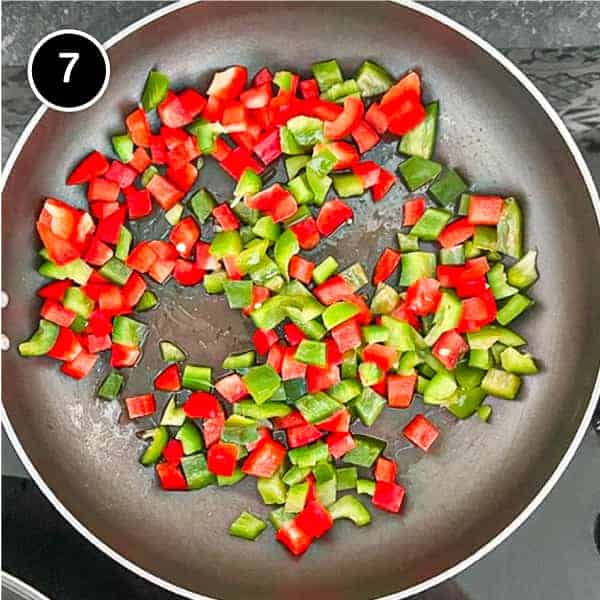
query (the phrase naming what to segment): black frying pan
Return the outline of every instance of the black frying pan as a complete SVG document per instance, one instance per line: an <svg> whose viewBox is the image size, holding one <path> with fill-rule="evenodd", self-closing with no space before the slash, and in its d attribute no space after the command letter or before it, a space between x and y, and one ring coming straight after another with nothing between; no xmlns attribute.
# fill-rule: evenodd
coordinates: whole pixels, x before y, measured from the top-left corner
<svg viewBox="0 0 600 600"><path fill-rule="evenodd" d="M596 328L600 320L598 198L582 158L559 119L523 75L481 40L429 9L402 3L202 3L171 7L138 24L111 45L112 80L103 100L79 114L39 113L8 164L3 197L3 286L11 299L4 313L4 331L14 344L3 357L4 423L17 451L44 492L70 522L99 547L132 570L165 587L191 597L318 599L348 600L392 594L401 599L457 573L503 540L530 514L552 487L572 456L591 418L600 346ZM122 129L122 118L138 100L148 69L156 65L174 76L175 86L197 81L204 88L213 69L240 62L254 70L262 66L308 69L312 61L337 56L348 73L366 56L382 61L397 77L412 66L423 70L426 99L441 98L442 116L438 159L459 169L478 191L519 195L525 207L528 245L539 248L541 279L533 291L538 307L518 324L544 368L542 375L528 379L519 401L494 401L493 425L486 425L475 419L458 423L440 409L427 412L442 429L441 443L426 458L403 442L399 433L412 411L388 411L375 431L389 439L389 452L399 461L401 479L408 489L408 502L401 517L376 513L371 527L359 532L349 523L340 524L298 562L267 536L252 545L226 535L227 526L243 508L265 514L250 480L230 490L208 489L198 493L164 494L135 459L141 448L134 434L135 426L120 419L120 407L93 399L105 365L79 384L61 376L53 360L21 360L13 348L32 331L38 310L34 223L43 195L49 194L84 205L83 193L64 186L65 173L91 148L109 151L109 135ZM143 392L158 363L156 342L161 336L179 340L197 362L218 365L225 354L248 343L249 326L227 308L223 298L208 298L197 290L181 292L170 283L162 293L162 307L148 318L152 328L142 365L129 375L128 393ZM354 199L357 216L354 225L320 248L316 257L332 252L344 265L359 259L369 267L399 227L404 190L399 184L380 206ZM232 183L215 168L207 167L199 178L223 199L231 193ZM378 160L395 169L394 144L380 148Z"/></svg>

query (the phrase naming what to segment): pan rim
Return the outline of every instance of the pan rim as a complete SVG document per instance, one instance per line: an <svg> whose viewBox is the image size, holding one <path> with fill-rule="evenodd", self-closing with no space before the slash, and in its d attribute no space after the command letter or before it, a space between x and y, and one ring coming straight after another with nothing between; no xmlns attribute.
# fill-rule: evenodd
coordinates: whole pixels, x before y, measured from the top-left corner
<svg viewBox="0 0 600 600"><path fill-rule="evenodd" d="M379 600L403 600L438 585L456 576L496 548L518 529L533 513L549 494L571 462L589 427L600 395L600 368L597 373L588 405L578 428L567 450L549 478L524 509L500 532L470 555L437 575L407 589L380 597ZM519 68L488 42L466 27L435 10L411 0L386 0L390 2L409 9L432 19L454 31L481 49L498 63L530 94L553 124L574 160L589 195L596 218L596 224L600 230L600 197L588 167L574 139L559 115L533 83ZM149 572L121 554L104 542L78 520L47 485L28 457L10 421L3 403L0 403L0 418L5 431L14 449L34 482L54 507L71 526L101 551L131 572L166 590L192 600L216 600L209 597L181 587ZM166 15L205 0L181 0L151 13L127 26L101 45L107 50L131 34ZM14 165L30 136L48 108L43 105L34 114L19 137L7 160L0 179L0 193L3 192Z"/></svg>

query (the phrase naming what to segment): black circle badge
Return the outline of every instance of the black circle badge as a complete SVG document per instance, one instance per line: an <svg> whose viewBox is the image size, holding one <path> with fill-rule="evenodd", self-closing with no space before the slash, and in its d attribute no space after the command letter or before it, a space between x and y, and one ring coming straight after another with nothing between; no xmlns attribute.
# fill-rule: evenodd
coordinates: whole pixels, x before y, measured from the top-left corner
<svg viewBox="0 0 600 600"><path fill-rule="evenodd" d="M110 73L110 65L106 51L96 39L82 31L69 29L53 32L38 42L30 56L28 64L28 77L31 88L41 102L58 111L71 112L87 108L102 96L108 84Z"/></svg>

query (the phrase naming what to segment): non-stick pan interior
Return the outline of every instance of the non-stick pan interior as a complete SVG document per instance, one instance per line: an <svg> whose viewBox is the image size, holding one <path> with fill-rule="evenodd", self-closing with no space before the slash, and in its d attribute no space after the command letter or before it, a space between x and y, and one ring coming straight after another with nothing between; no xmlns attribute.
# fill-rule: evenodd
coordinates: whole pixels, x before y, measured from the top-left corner
<svg viewBox="0 0 600 600"><path fill-rule="evenodd" d="M600 319L600 260L598 228L590 197L575 162L550 119L518 81L483 50L430 17L392 3L227 3L198 3L175 11L133 33L111 49L112 81L103 99L94 107L77 114L46 113L25 144L3 193L3 286L11 300L4 314L4 331L14 344L3 360L4 405L25 452L55 495L91 532L123 556L153 574L187 590L219 598L345 599L374 597L406 589L460 562L509 525L539 491L568 449L589 401L600 357L600 337L593 332ZM84 191L64 186L65 173L92 147L110 152L110 135L123 130L123 117L136 105L148 70L156 66L172 75L175 85L207 83L210 71L238 62L254 71L261 67L301 69L306 74L313 61L337 56L348 74L366 57L380 61L398 77L410 67L423 71L426 99L441 99L441 130L437 153L440 160L458 169L479 191L518 195L525 207L528 245L539 248L541 278L532 294L538 305L519 324L545 371L528 380L519 401L493 401L493 422L457 422L441 409L425 411L443 430L440 443L428 456L408 447L399 432L415 411L387 411L376 431L389 439L388 453L399 461L401 482L407 487L408 501L400 517L374 512L373 525L360 531L343 521L300 560L294 560L267 534L253 544L226 536L228 524L244 509L267 515L249 479L232 489L211 488L195 493L161 493L151 473L136 462L141 446L134 434L137 427L120 416L120 406L95 399L95 388L108 369L105 362L82 383L65 379L50 359L21 360L13 348L34 328L39 302L33 294L43 281L33 272L37 264L34 222L44 194L84 205ZM157 339L179 340L196 363L218 365L228 352L248 346L250 326L219 297L209 298L197 289L182 291L170 283L162 293L162 307L143 318L152 325L142 365L128 376L127 394L145 392L159 365ZM331 254L344 266L358 259L370 268L384 246L394 246L406 190L398 183L385 201L375 206L368 198L351 200L358 218L319 249L316 258ZM225 200L232 193L233 183L209 164L199 181ZM399 162L393 143L377 149L375 158L393 170ZM164 218L157 216L153 231L166 232Z"/></svg>

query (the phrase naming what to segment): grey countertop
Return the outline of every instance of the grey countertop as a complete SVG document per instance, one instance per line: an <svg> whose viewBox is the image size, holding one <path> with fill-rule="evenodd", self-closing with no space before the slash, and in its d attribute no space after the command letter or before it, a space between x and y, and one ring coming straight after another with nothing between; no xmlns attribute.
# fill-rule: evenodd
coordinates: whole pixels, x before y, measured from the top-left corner
<svg viewBox="0 0 600 600"><path fill-rule="evenodd" d="M593 600L599 598L600 580L600 562L594 548L592 532L594 520L600 509L600 440L590 431L571 466L541 508L505 543L454 581L421 596L430 600L503 600L507 598L537 600ZM596 179L600 182L600 1L458 2L440 1L427 4L464 24L501 49L523 68L557 108L577 138ZM2 7L3 163L37 104L26 81L25 66L30 50L43 35L60 28L76 28L88 31L103 41L137 19L170 2L127 1L70 2L4 1ZM131 581L135 576L120 572L109 597L170 599L174 597L140 581L135 586ZM23 470L4 435L2 441L2 471L4 475L24 475ZM67 591L63 598L86 598ZM124 571L115 564L114 571ZM118 583L129 577L126 584ZM41 582L29 581L34 586Z"/></svg>

